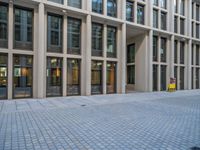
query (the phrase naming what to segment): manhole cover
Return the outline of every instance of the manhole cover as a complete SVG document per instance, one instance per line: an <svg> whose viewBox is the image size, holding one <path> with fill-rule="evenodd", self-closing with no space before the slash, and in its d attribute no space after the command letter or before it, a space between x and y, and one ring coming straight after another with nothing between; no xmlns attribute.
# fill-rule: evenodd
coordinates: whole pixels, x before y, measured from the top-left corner
<svg viewBox="0 0 200 150"><path fill-rule="evenodd" d="M200 147L192 147L191 150L200 150Z"/></svg>

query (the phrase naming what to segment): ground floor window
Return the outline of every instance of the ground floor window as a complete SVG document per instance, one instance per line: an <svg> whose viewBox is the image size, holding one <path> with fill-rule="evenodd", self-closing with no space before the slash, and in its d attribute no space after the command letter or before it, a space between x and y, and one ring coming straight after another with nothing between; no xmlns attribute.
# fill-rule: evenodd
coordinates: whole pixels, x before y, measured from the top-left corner
<svg viewBox="0 0 200 150"><path fill-rule="evenodd" d="M199 76L200 78L200 69L198 68L196 68L196 89L199 89L200 87L199 83L200 84Z"/></svg>
<svg viewBox="0 0 200 150"><path fill-rule="evenodd" d="M176 90L178 87L178 67L176 65L174 68L174 77L176 80Z"/></svg>
<svg viewBox="0 0 200 150"><path fill-rule="evenodd" d="M114 62L107 62L107 92L108 94L113 93L117 92L116 91L116 63Z"/></svg>
<svg viewBox="0 0 200 150"><path fill-rule="evenodd" d="M135 84L135 65L128 65L127 68L127 84Z"/></svg>
<svg viewBox="0 0 200 150"><path fill-rule="evenodd" d="M161 91L165 91L166 89L167 82L166 81L167 76L166 75L167 67L163 65L161 65L161 76L160 81L161 85L160 83Z"/></svg>
<svg viewBox="0 0 200 150"><path fill-rule="evenodd" d="M7 79L8 73L7 69L8 71L8 66L7 64L8 60L8 56L5 54L0 53L0 99L6 99L7 97Z"/></svg>
<svg viewBox="0 0 200 150"><path fill-rule="evenodd" d="M103 80L102 73L102 69L103 65L102 61L92 61L91 70L91 93L94 94L102 94L102 89L103 91L102 84L102 78Z"/></svg>
<svg viewBox="0 0 200 150"><path fill-rule="evenodd" d="M68 59L67 62L67 95L80 95L80 60L78 59Z"/></svg>
<svg viewBox="0 0 200 150"><path fill-rule="evenodd" d="M13 58L13 85L14 83L13 90L13 97L16 98L27 98L32 97L32 93L33 69L33 60L32 56L24 55L14 55Z"/></svg>
<svg viewBox="0 0 200 150"><path fill-rule="evenodd" d="M46 82L47 82L46 94L48 97L51 96L62 96L62 58L48 57L47 58L47 78Z"/></svg>
<svg viewBox="0 0 200 150"><path fill-rule="evenodd" d="M180 83L180 89L183 90L184 90L184 78L185 68L184 67L180 67L180 81L179 79Z"/></svg>
<svg viewBox="0 0 200 150"><path fill-rule="evenodd" d="M153 91L158 91L158 65L153 65Z"/></svg>

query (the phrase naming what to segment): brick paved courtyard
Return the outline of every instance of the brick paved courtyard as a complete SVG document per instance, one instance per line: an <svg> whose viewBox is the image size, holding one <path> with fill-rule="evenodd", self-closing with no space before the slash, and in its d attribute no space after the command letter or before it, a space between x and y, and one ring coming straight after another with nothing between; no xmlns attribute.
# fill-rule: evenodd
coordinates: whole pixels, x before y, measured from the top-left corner
<svg viewBox="0 0 200 150"><path fill-rule="evenodd" d="M127 150L175 150L189 150L196 147L200 147L200 90L186 91L172 93L161 92L159 93L138 93L123 95L116 95L80 97L53 98L38 100L24 100L0 101L0 150L25 150L46 150L50 149L55 150Z"/></svg>

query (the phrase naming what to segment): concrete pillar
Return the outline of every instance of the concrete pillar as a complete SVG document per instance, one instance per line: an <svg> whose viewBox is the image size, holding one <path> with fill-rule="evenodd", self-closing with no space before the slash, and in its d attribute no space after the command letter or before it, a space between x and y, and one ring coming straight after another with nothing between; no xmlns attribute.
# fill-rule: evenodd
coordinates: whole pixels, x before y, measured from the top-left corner
<svg viewBox="0 0 200 150"><path fill-rule="evenodd" d="M174 44L175 42L174 41L175 39L173 34L170 39L169 52L169 58L168 56L169 60L169 77L174 77Z"/></svg>
<svg viewBox="0 0 200 150"><path fill-rule="evenodd" d="M148 74L147 72L148 76L148 87L147 91L153 91L153 61L152 63L153 55L153 43L152 45L153 41L153 32L151 29L148 33L148 46L147 50L148 48L147 54L148 52L148 64L147 62L148 68Z"/></svg>
<svg viewBox="0 0 200 150"><path fill-rule="evenodd" d="M187 70L186 68L187 72L187 77L186 75L187 83L186 81L187 85L187 89L191 90L189 89L193 88L191 86L192 81L191 77L192 79L191 74L192 68L191 64L191 60L192 54L191 55L192 51L191 53L192 49L192 40L189 40L187 44L187 49L186 53L187 57Z"/></svg>
<svg viewBox="0 0 200 150"><path fill-rule="evenodd" d="M107 71L106 67L107 61L106 63L107 51L107 24L104 24L103 27L103 57L105 58L103 62L103 94L106 94L107 92L107 88L106 90L107 84L106 80L107 78Z"/></svg>
<svg viewBox="0 0 200 150"><path fill-rule="evenodd" d="M63 96L66 96L67 94L67 61L65 56L63 59ZM63 53L66 54L67 52L67 18L66 14L63 18Z"/></svg>
<svg viewBox="0 0 200 150"><path fill-rule="evenodd" d="M8 71L9 69L8 74L8 99L12 99L13 91L13 55L14 54L10 53L8 55ZM8 17L9 15L8 20L9 18L8 23L8 49L11 51L13 48L13 3L9 3L9 8Z"/></svg>
<svg viewBox="0 0 200 150"><path fill-rule="evenodd" d="M84 64L85 70L84 68L83 72L85 76L85 84L84 82L85 86L85 95L91 95L91 27L92 29L91 24L91 15L87 15L86 20L86 33L85 31L86 35L85 39L86 41L85 40L86 45L86 49L85 53L83 57L86 60L84 60L85 62L85 66Z"/></svg>
<svg viewBox="0 0 200 150"><path fill-rule="evenodd" d="M45 87L46 89L45 83L46 77L46 73L45 54L45 22L44 5L45 4L41 3L39 5L38 15L39 13L38 22L38 34L39 32L38 39L38 49L37 54L38 60L37 58L38 75L37 74L38 79L37 86L38 86L37 91L37 97L40 98L44 98L45 96Z"/></svg>

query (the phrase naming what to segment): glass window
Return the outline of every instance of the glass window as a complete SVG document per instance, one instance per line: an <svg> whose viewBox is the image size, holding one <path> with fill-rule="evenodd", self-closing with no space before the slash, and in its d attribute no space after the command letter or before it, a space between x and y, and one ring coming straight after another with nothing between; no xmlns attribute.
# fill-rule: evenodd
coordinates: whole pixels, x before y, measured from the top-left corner
<svg viewBox="0 0 200 150"><path fill-rule="evenodd" d="M153 12L153 26L154 28L158 28L158 10L154 9Z"/></svg>
<svg viewBox="0 0 200 150"><path fill-rule="evenodd" d="M185 15L185 0L180 0L180 13L181 15Z"/></svg>
<svg viewBox="0 0 200 150"><path fill-rule="evenodd" d="M32 97L32 93L33 71L33 60L32 56L24 55L14 55L13 58L13 93L14 98L27 98Z"/></svg>
<svg viewBox="0 0 200 150"><path fill-rule="evenodd" d="M68 6L74 7L77 8L81 8L82 6L81 7L82 3L81 5L81 0L68 0Z"/></svg>
<svg viewBox="0 0 200 150"><path fill-rule="evenodd" d="M67 95L80 95L80 60L78 59L68 59L67 62Z"/></svg>
<svg viewBox="0 0 200 150"><path fill-rule="evenodd" d="M63 4L63 0L47 0L49 1L61 4Z"/></svg>
<svg viewBox="0 0 200 150"><path fill-rule="evenodd" d="M7 97L7 92L8 78L7 80L8 74L8 56L5 54L0 53L0 99L6 99Z"/></svg>
<svg viewBox="0 0 200 150"><path fill-rule="evenodd" d="M184 35L185 31L184 33L185 29L185 20L182 18L180 18L180 34Z"/></svg>
<svg viewBox="0 0 200 150"><path fill-rule="evenodd" d="M184 64L185 50L185 43L184 42L180 42L180 64Z"/></svg>
<svg viewBox="0 0 200 150"><path fill-rule="evenodd" d="M126 1L126 20L132 22L134 21L134 3L130 1Z"/></svg>
<svg viewBox="0 0 200 150"><path fill-rule="evenodd" d="M91 93L94 94L102 94L103 91L102 82L103 77L101 76L103 75L102 72L103 63L100 61L92 61L91 68Z"/></svg>
<svg viewBox="0 0 200 150"><path fill-rule="evenodd" d="M1 47L7 48L8 46L8 34L7 36L8 32L8 10L7 6L5 6L0 3L0 47Z"/></svg>
<svg viewBox="0 0 200 150"><path fill-rule="evenodd" d="M178 41L175 40L174 43L174 63L177 64L178 50Z"/></svg>
<svg viewBox="0 0 200 150"><path fill-rule="evenodd" d="M167 44L167 39L165 38L161 38L161 47L160 52L161 62L166 62L166 58Z"/></svg>
<svg viewBox="0 0 200 150"><path fill-rule="evenodd" d="M194 62L194 44L192 44L191 59L191 63L193 66Z"/></svg>
<svg viewBox="0 0 200 150"><path fill-rule="evenodd" d="M135 44L130 44L132 45L128 45L127 50L127 63L134 63L135 61Z"/></svg>
<svg viewBox="0 0 200 150"><path fill-rule="evenodd" d="M184 90L184 78L185 74L184 76L185 72L185 68L184 67L180 67L180 90Z"/></svg>
<svg viewBox="0 0 200 150"><path fill-rule="evenodd" d="M163 12L161 12L161 28L162 30L166 30L167 28L167 13Z"/></svg>
<svg viewBox="0 0 200 150"><path fill-rule="evenodd" d="M153 3L155 6L158 6L158 0L154 0Z"/></svg>
<svg viewBox="0 0 200 150"><path fill-rule="evenodd" d="M196 38L200 39L199 38L200 36L200 31L199 33L200 28L199 24L196 24Z"/></svg>
<svg viewBox="0 0 200 150"><path fill-rule="evenodd" d="M15 8L14 11L14 32L15 36L14 46L15 48L26 49L32 49L32 39L33 19L33 14L32 10L17 8Z"/></svg>
<svg viewBox="0 0 200 150"><path fill-rule="evenodd" d="M158 37L157 36L153 36L153 61L158 61Z"/></svg>
<svg viewBox="0 0 200 150"><path fill-rule="evenodd" d="M117 33L117 28L115 27L107 26L107 57L115 57L117 56L117 52L116 39L117 34L116 31Z"/></svg>
<svg viewBox="0 0 200 150"><path fill-rule="evenodd" d="M107 62L107 92L108 94L112 93L116 93L116 63L114 62Z"/></svg>
<svg viewBox="0 0 200 150"><path fill-rule="evenodd" d="M166 81L167 76L166 72L167 74L166 70L167 72L167 67L165 65L161 65L161 72L160 85L161 91L165 91L166 89L167 82Z"/></svg>
<svg viewBox="0 0 200 150"><path fill-rule="evenodd" d="M166 0L160 0L160 6L165 9L167 8L167 4Z"/></svg>
<svg viewBox="0 0 200 150"><path fill-rule="evenodd" d="M196 68L196 89L199 89L200 87L200 78L199 80L200 76L200 69L198 68Z"/></svg>
<svg viewBox="0 0 200 150"><path fill-rule="evenodd" d="M177 33L178 33L178 17L176 15L174 18L174 32Z"/></svg>
<svg viewBox="0 0 200 150"><path fill-rule="evenodd" d="M158 91L158 65L153 65L153 91Z"/></svg>
<svg viewBox="0 0 200 150"><path fill-rule="evenodd" d="M196 20L199 21L200 19L200 6L198 5L196 5Z"/></svg>
<svg viewBox="0 0 200 150"><path fill-rule="evenodd" d="M103 56L103 25L96 23L92 23L92 56Z"/></svg>
<svg viewBox="0 0 200 150"><path fill-rule="evenodd" d="M138 3L137 8L137 23L140 24L144 24L144 6L143 5L139 5Z"/></svg>
<svg viewBox="0 0 200 150"><path fill-rule="evenodd" d="M200 52L200 46L198 45L196 45L196 65L199 65L200 57L199 58Z"/></svg>
<svg viewBox="0 0 200 150"><path fill-rule="evenodd" d="M48 57L47 58L47 70L46 74L47 78L46 80L47 84L45 85L47 85L46 94L47 97L54 96L62 96L62 58Z"/></svg>
<svg viewBox="0 0 200 150"><path fill-rule="evenodd" d="M127 84L135 84L135 65L128 65L127 68Z"/></svg>
<svg viewBox="0 0 200 150"><path fill-rule="evenodd" d="M46 49L50 52L57 52L61 53L62 51L62 16L55 15L51 14L48 14L48 38L47 36L48 44L48 49Z"/></svg>
<svg viewBox="0 0 200 150"><path fill-rule="evenodd" d="M177 13L178 11L178 0L174 0L174 12Z"/></svg>
<svg viewBox="0 0 200 150"><path fill-rule="evenodd" d="M178 67L176 65L174 68L174 77L176 80L176 88L177 90L178 77Z"/></svg>
<svg viewBox="0 0 200 150"><path fill-rule="evenodd" d="M107 0L107 15L113 17L117 17L117 0Z"/></svg>
<svg viewBox="0 0 200 150"><path fill-rule="evenodd" d="M68 29L67 36L67 50L68 54L81 54L81 20L69 17L68 18L68 26L67 31Z"/></svg>
<svg viewBox="0 0 200 150"><path fill-rule="evenodd" d="M102 14L103 12L103 0L92 0L92 11L97 13Z"/></svg>

